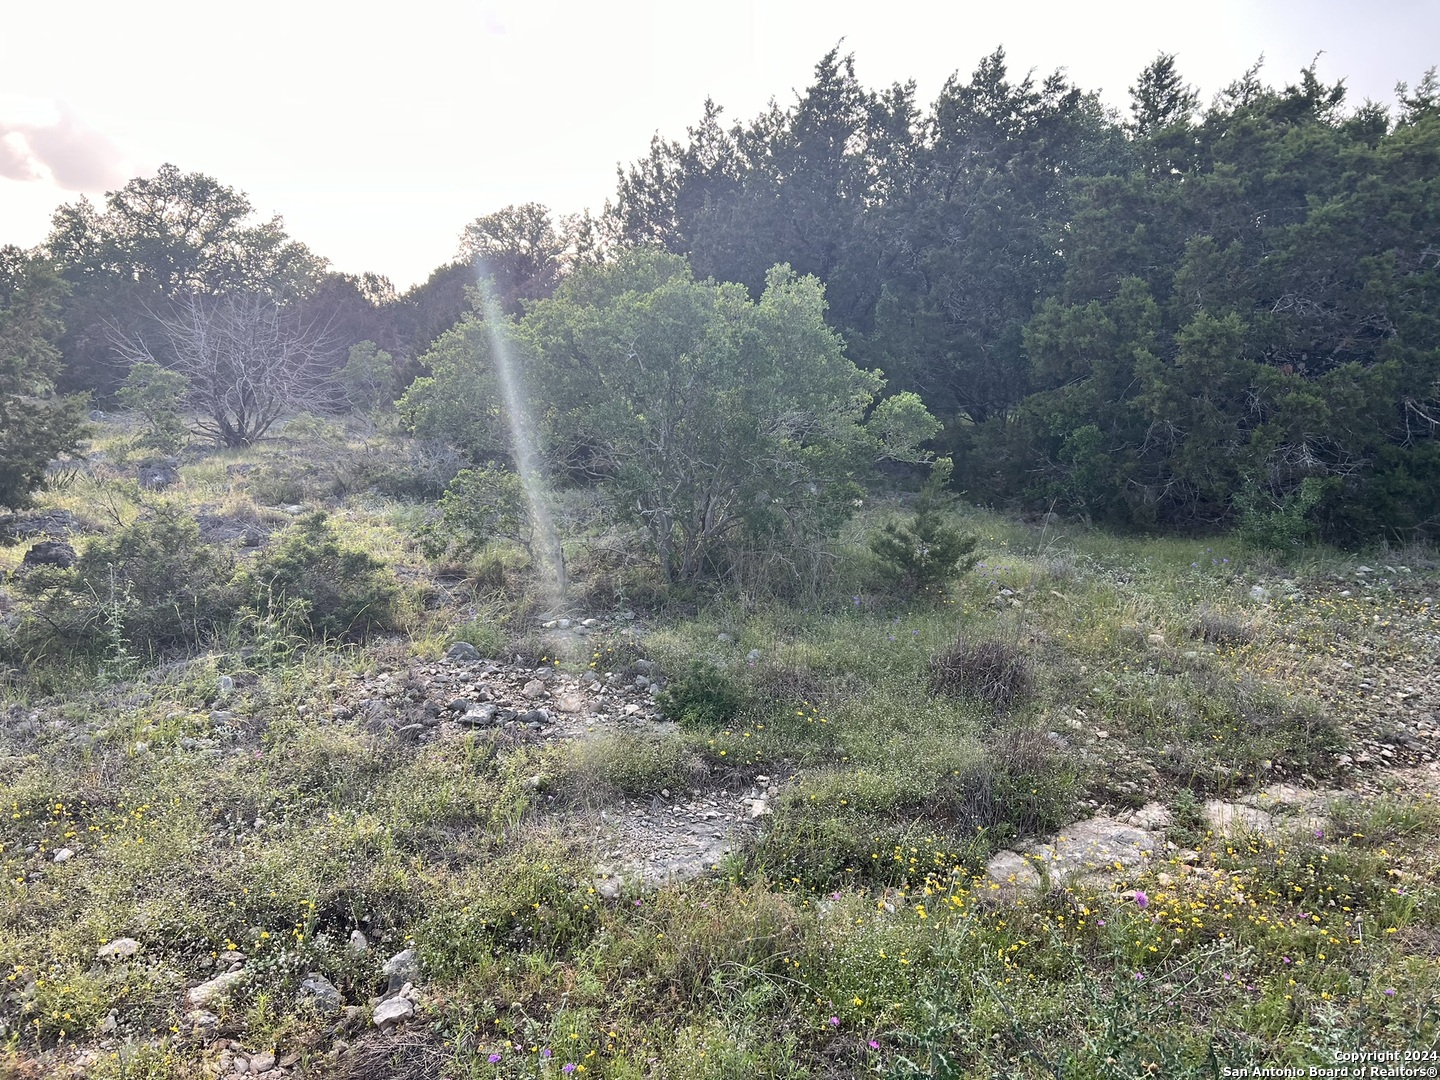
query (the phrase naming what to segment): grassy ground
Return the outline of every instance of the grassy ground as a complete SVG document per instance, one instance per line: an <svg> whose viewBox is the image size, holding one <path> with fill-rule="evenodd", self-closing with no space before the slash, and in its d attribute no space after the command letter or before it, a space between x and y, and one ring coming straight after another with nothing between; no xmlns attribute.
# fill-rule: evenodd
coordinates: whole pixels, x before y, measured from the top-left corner
<svg viewBox="0 0 1440 1080"><path fill-rule="evenodd" d="M482 735L411 745L331 714L357 686L464 637L497 654L543 648L517 557L430 561L415 541L433 460L314 428L252 452L194 455L166 493L140 493L123 429L97 440L107 460L43 493L38 510L66 510L93 529L72 540L80 550L167 502L282 538L298 504L325 508L343 541L382 560L398 591L389 633L323 645L253 609L177 662L124 644L128 665L114 665L103 635L59 665L34 652L11 667L0 778L0 1011L8 1070L16 1076L200 1077L269 1050L299 1076L502 1077L587 1076L1208 1077L1239 1065L1334 1065L1336 1051L1434 1048L1440 983L1440 818L1437 565L1425 552L1263 554L1224 540L1122 538L965 511L982 560L959 584L909 601L873 584L862 540L883 509L854 521L824 586L788 602L758 591L666 598L610 537L576 538L578 615L640 608L641 646L613 637L561 662L572 671L648 657L669 677L667 707L690 718L675 735L613 737L578 749L512 745ZM592 875L598 854L566 824L577 807L694 784L745 789L763 775L780 785L758 839L712 878L603 898ZM1013 897L985 877L985 860L1002 847L1090 815L1159 801L1172 810L1168 852L1120 888L1060 887ZM1199 808L1282 781L1326 793L1323 827L1273 835L1215 835ZM386 958L412 944L424 965L420 1012L400 1034L380 1035L367 1020ZM230 952L244 952L246 977L203 1037L186 1022L185 988L225 970ZM310 972L325 975L354 1010L330 1015L300 989ZM131 959L97 960L104 944L126 936L142 946ZM35 602L9 586L8 634ZM932 657L952 651L961 675L932 682ZM0 567L18 567L24 543L0 548ZM216 539L241 568L260 555Z"/></svg>

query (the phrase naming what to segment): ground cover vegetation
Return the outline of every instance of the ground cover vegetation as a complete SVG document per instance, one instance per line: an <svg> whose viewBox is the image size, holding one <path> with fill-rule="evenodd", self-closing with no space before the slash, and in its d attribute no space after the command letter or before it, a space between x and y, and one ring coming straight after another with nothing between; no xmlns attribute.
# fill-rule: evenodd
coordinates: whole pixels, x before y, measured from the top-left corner
<svg viewBox="0 0 1440 1080"><path fill-rule="evenodd" d="M1013 79L999 50L922 112L909 85L871 93L836 51L794 105L727 128L713 102L683 144L657 138L601 216L560 219L531 203L476 219L451 264L403 295L375 275L340 276L219 181L173 168L60 211L44 247L0 259L0 592L0 1070L17 1076L618 1077L1211 1077L1226 1065L1333 1066L1337 1050L1427 1050L1440 1042L1440 637L1436 428L1440 394L1440 91L1432 72L1387 109L1347 103L1311 69L1280 90L1250 70L1204 109L1165 55L1139 75L1124 119L1060 76ZM1074 871L1073 840L1104 833L1105 859Z"/></svg>

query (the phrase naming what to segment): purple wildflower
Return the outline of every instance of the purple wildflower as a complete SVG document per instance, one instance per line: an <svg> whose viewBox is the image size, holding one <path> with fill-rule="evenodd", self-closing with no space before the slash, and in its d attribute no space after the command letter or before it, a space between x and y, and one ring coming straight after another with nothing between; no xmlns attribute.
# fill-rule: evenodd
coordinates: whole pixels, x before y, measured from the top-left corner
<svg viewBox="0 0 1440 1080"><path fill-rule="evenodd" d="M1149 901L1148 895L1142 890L1135 891L1135 901L1140 908L1144 909L1148 907Z"/></svg>

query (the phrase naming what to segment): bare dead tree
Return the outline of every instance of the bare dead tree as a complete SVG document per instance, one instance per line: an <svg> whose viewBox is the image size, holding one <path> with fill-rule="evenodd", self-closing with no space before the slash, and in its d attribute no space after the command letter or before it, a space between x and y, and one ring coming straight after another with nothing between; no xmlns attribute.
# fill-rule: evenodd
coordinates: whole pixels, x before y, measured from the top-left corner
<svg viewBox="0 0 1440 1080"><path fill-rule="evenodd" d="M214 297L192 296L173 304L169 313L150 312L154 332L149 338L120 338L115 341L120 354L129 362L148 361L176 370L188 377L188 402L200 415L194 430L229 447L246 447L261 439L281 415L316 405L322 400L334 347L325 327L297 324L272 300L253 294Z"/></svg>

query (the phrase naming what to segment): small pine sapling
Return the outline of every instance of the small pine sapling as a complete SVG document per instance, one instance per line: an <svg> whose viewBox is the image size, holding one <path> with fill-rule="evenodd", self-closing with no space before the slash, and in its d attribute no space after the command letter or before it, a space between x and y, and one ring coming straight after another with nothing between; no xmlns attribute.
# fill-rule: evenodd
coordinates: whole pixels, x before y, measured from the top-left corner
<svg viewBox="0 0 1440 1080"><path fill-rule="evenodd" d="M870 540L869 547L882 563L885 573L910 594L953 581L970 570L977 560L977 537L962 532L949 522L944 511L948 500L945 488L953 468L950 458L939 458L932 464L930 476L916 504L912 518L907 522L886 522Z"/></svg>

